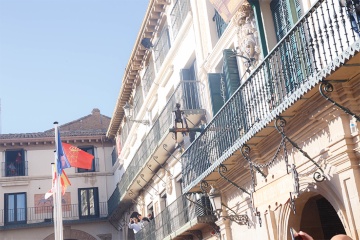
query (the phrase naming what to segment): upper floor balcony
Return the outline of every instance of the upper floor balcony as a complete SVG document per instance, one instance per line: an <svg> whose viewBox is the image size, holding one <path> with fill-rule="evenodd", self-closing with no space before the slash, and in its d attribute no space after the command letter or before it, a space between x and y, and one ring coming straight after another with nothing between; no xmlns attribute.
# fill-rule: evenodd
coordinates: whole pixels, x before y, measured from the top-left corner
<svg viewBox="0 0 360 240"><path fill-rule="evenodd" d="M193 127L198 126L205 115L205 110L201 108L203 107L202 95L203 87L198 81L181 81L176 87L165 106L160 113L158 117L136 151L131 160L118 185L108 202L110 215L118 208L122 209L115 212L118 214L128 206L125 202L130 202L133 197L128 194L131 189L131 194L135 194L145 187L155 174L158 169L168 158L170 153L175 150L176 144L173 134L168 131L174 126L174 116L173 112L177 103L181 104L181 108L188 121L188 126ZM183 138L182 134L178 134L177 142L181 142ZM166 147L163 146L166 142Z"/></svg>
<svg viewBox="0 0 360 240"><path fill-rule="evenodd" d="M9 206L9 208L0 210L0 230L24 228L36 227L52 225L53 223L53 206L49 205L45 203L41 203L42 206L31 207L23 208L14 208ZM93 212L84 212L79 204L63 204L62 208L62 212L64 224L71 224L87 222L92 221L107 221L108 212L107 203L105 202L100 202Z"/></svg>
<svg viewBox="0 0 360 240"><path fill-rule="evenodd" d="M213 178L220 177L213 171L221 164L228 163L234 154L239 154L239 148L245 144L255 144L275 130L272 123L278 115L292 116L299 106L298 102L303 104L307 99L318 91L318 84L322 81L346 81L359 74L360 54L358 53L360 48L358 17L357 13L350 8L340 7L338 1L331 1L319 0L299 20L278 43L275 47L251 73L214 117L201 134L182 155L183 192L199 191L199 184L203 179L210 178L214 174Z"/></svg>
<svg viewBox="0 0 360 240"><path fill-rule="evenodd" d="M136 240L151 240L174 239L188 239L189 231L196 232L201 238L201 227L208 225L214 228L214 222L216 218L211 211L210 200L206 197L201 197L198 199L194 199L194 202L189 201L184 194L168 206L152 220L148 223L144 222L144 228L134 235ZM205 206L207 208L202 208L201 206Z"/></svg>

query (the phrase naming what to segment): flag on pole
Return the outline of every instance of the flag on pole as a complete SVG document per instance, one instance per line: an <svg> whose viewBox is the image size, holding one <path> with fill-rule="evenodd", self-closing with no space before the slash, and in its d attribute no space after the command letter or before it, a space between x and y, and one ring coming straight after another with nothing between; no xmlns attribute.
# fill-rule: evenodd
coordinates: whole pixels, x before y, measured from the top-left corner
<svg viewBox="0 0 360 240"><path fill-rule="evenodd" d="M71 185L71 184L64 170L62 170L62 173L60 177L60 182L62 195L64 195L68 186ZM47 199L51 196L53 195L53 194L56 190L56 184L55 186L57 175L54 167L52 183L52 187L45 195L45 199Z"/></svg>
<svg viewBox="0 0 360 240"><path fill-rule="evenodd" d="M58 175L60 175L62 174L62 170L66 168L70 168L71 167L66 155L63 148L61 140L59 128L57 128L57 139L56 145L57 149L57 169Z"/></svg>
<svg viewBox="0 0 360 240"><path fill-rule="evenodd" d="M92 167L92 162L94 158L94 156L82 150L77 147L70 144L64 143L62 143L63 148L65 155L66 155L71 167L74 167L86 169L91 169Z"/></svg>

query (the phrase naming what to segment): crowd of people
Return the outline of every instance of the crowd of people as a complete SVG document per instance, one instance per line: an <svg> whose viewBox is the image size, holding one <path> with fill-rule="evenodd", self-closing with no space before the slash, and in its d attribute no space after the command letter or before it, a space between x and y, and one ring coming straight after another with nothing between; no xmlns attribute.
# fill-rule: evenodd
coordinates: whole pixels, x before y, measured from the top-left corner
<svg viewBox="0 0 360 240"><path fill-rule="evenodd" d="M129 222L128 227L133 230L135 234L141 230L144 226L154 219L153 214L151 213L148 214L148 217L144 217L140 214L137 212L133 212L130 217L130 221Z"/></svg>

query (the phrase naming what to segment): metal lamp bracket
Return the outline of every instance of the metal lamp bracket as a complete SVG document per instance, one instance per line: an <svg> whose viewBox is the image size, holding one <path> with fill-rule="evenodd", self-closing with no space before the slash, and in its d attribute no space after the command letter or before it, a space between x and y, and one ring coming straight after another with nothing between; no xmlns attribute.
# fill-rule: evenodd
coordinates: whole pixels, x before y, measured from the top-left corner
<svg viewBox="0 0 360 240"><path fill-rule="evenodd" d="M356 121L360 122L360 117L354 113L349 109L341 105L329 97L324 93L324 91L328 93L329 93L333 92L334 88L332 84L330 82L326 81L322 81L319 86L319 90L321 95L327 100L331 102L331 103L339 108L356 119Z"/></svg>

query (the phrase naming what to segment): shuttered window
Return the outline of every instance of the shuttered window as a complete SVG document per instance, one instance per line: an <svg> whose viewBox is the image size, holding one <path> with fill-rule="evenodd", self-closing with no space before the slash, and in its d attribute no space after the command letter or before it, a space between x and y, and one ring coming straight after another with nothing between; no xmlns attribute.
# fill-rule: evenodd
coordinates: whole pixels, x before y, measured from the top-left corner
<svg viewBox="0 0 360 240"><path fill-rule="evenodd" d="M224 104L224 100L221 89L222 89L222 83L221 85L222 78L222 74L220 73L208 73L208 78L210 93L211 95L211 99L213 114L214 115L218 112L223 105Z"/></svg>
<svg viewBox="0 0 360 240"><path fill-rule="evenodd" d="M232 49L226 49L224 50L223 51L223 71L225 79L226 91L227 92L226 99L229 99L238 88L239 88L240 84L239 69L238 71L237 59L234 55L234 53Z"/></svg>
<svg viewBox="0 0 360 240"><path fill-rule="evenodd" d="M281 59L284 77L286 81L286 91L289 93L293 92L296 86L303 78L303 73L299 50L301 48L299 44L301 44L301 36L297 36L292 34L287 38L289 39L279 46L281 55ZM274 24L277 41L279 41L286 36L288 32L292 27L294 23L294 19L296 20L298 16L301 16L301 8L299 2L295 0L272 0L270 4L271 9L273 17ZM296 16L292 16L291 7L295 8Z"/></svg>

